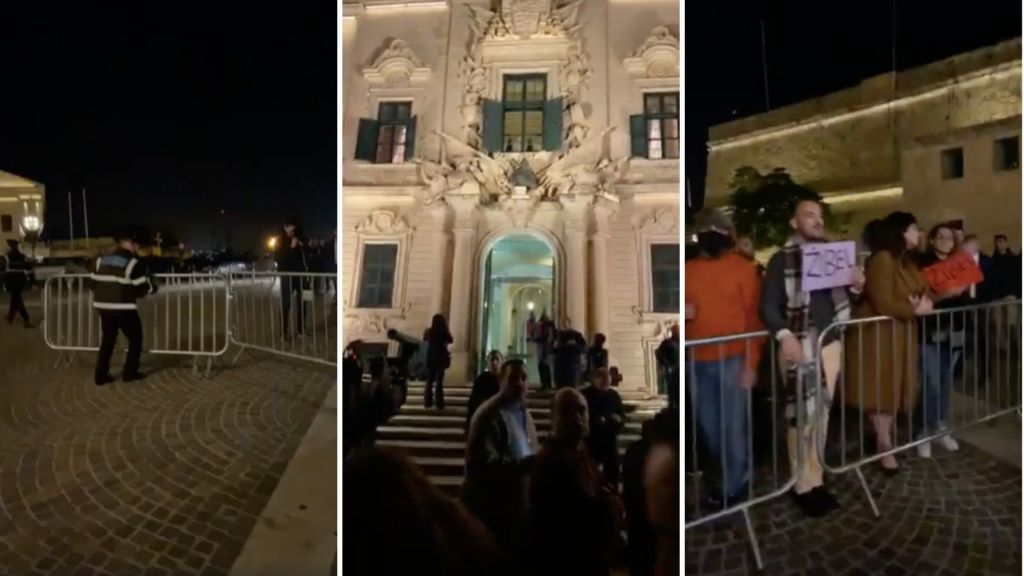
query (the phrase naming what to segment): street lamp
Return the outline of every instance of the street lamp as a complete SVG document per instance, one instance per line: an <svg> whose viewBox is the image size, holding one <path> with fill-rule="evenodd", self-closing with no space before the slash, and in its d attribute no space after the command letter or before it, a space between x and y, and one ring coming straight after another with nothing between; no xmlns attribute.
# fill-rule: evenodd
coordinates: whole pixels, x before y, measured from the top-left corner
<svg viewBox="0 0 1024 576"><path fill-rule="evenodd" d="M269 238L267 242L267 246L270 250L274 250L277 245L278 239L277 235Z"/></svg>
<svg viewBox="0 0 1024 576"><path fill-rule="evenodd" d="M42 227L41 219L35 215L25 215L22 219L21 226L25 239L31 242L32 248L32 259L35 260L36 258L35 250L37 241Z"/></svg>

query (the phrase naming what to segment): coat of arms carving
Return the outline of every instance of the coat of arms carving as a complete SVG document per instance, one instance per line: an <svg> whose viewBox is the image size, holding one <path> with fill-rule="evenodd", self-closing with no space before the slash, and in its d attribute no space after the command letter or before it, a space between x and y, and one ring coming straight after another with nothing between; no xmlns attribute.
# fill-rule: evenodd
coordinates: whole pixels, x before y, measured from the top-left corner
<svg viewBox="0 0 1024 576"><path fill-rule="evenodd" d="M550 17L552 9L551 0L502 0L501 16L513 35L521 37L529 37L539 32L542 26Z"/></svg>

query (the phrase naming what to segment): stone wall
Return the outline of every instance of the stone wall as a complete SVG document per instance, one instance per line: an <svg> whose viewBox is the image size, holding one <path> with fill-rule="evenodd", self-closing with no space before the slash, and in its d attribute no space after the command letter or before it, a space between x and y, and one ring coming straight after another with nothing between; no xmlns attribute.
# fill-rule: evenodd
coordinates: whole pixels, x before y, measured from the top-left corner
<svg viewBox="0 0 1024 576"><path fill-rule="evenodd" d="M931 134L945 132L1018 115L1021 109L1021 43L1018 39L897 74L896 78L885 75L866 80L859 86L763 114L711 127L707 188L709 201L719 204L730 192L728 185L736 168L750 166L765 171L784 166L796 180L823 193L846 193L894 186L900 182L900 142Z"/></svg>

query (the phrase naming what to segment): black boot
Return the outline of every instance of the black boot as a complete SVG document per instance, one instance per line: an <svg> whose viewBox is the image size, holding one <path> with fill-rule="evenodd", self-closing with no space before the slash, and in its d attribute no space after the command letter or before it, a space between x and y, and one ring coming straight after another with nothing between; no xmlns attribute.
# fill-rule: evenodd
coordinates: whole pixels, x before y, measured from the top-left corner
<svg viewBox="0 0 1024 576"><path fill-rule="evenodd" d="M428 381L425 386L424 397L424 408L431 408L433 405L433 394L432 392L433 388L433 383Z"/></svg>

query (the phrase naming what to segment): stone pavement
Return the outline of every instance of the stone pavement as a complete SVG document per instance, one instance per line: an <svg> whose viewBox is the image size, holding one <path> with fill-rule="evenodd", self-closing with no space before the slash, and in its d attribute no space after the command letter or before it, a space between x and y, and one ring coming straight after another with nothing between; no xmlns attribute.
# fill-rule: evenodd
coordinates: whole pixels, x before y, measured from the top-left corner
<svg viewBox="0 0 1024 576"><path fill-rule="evenodd" d="M948 453L936 446L933 460L923 460L910 453L900 459L903 471L893 479L883 476L874 465L865 468L865 476L883 516L875 519L853 472L834 479L831 485L844 508L821 520L803 518L787 495L752 508L751 514L760 543L765 575L815 574L828 575L1017 575L1021 573L1021 470L963 442L958 453ZM741 575L757 572L741 514L720 521L685 531L685 574Z"/></svg>
<svg viewBox="0 0 1024 576"><path fill-rule="evenodd" d="M152 373L146 381L129 384L117 382L99 389L91 383L92 357L83 357L69 369L54 369L55 353L46 349L40 333L0 323L0 574L35 575L112 575L227 574L335 380L334 370L244 355L237 366L218 369L210 380L192 376L189 363L149 358L143 364Z"/></svg>

